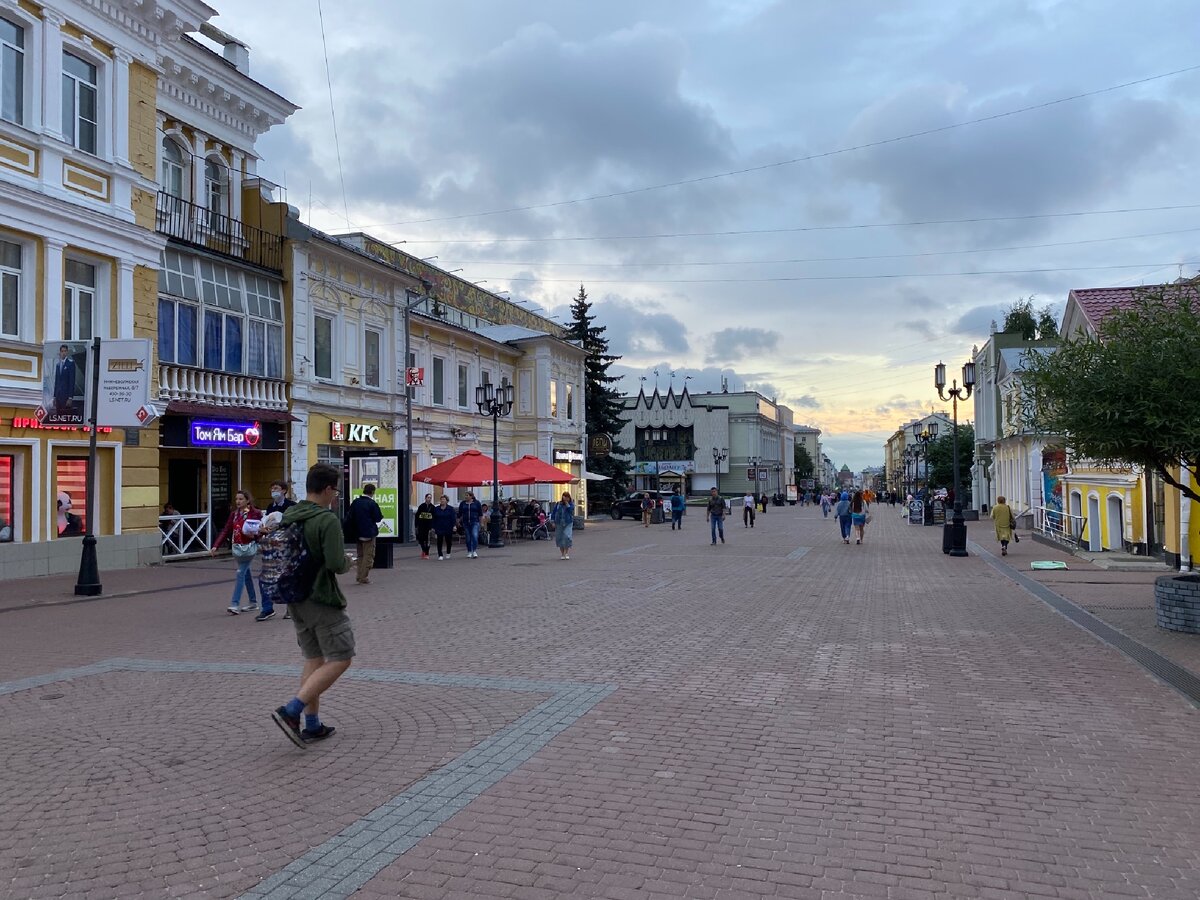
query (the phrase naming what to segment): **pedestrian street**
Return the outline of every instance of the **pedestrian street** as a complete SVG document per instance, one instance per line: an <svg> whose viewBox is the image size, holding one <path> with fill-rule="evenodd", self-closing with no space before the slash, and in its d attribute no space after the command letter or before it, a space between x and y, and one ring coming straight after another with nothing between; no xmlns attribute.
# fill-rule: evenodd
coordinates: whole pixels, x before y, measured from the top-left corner
<svg viewBox="0 0 1200 900"><path fill-rule="evenodd" d="M907 525L899 507L876 506L863 545L846 544L818 507L768 507L751 530L729 516L725 544L711 545L703 508L691 506L680 530L632 521L587 521L566 561L549 541L528 541L439 561L400 548L394 570L374 570L369 586L342 577L359 646L352 668L321 700L321 717L338 731L319 745L297 750L270 720L270 711L295 689L298 657L291 622L225 614L234 565L214 559L140 570L125 595L0 610L0 710L7 725L0 792L0 897L733 898L1194 898L1200 895L1200 717L1192 701L1027 589L1029 565L1044 547L1025 539L1001 559L989 520L969 523L969 557L943 555L940 529Z"/></svg>

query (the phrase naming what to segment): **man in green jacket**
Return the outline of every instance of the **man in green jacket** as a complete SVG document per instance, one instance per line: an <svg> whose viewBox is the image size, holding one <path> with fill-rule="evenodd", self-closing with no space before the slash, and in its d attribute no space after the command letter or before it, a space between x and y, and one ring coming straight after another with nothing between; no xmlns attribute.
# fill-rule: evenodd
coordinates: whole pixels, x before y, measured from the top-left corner
<svg viewBox="0 0 1200 900"><path fill-rule="evenodd" d="M341 472L333 466L319 462L309 470L306 481L307 498L284 511L282 525L302 522L304 539L315 575L311 592L303 602L290 604L298 643L304 658L301 686L295 697L272 713L272 719L297 746L304 748L308 742L322 740L332 735L336 729L319 721L319 698L350 666L355 650L354 635L345 610L347 603L335 577L350 570L353 560L345 552L341 521L330 508L338 497Z"/></svg>

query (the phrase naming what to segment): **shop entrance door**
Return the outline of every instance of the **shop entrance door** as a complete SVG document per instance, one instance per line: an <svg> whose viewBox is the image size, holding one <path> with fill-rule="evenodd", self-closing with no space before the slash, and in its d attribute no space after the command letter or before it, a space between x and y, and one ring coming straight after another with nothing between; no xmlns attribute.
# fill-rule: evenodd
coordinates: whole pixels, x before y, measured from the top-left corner
<svg viewBox="0 0 1200 900"><path fill-rule="evenodd" d="M201 503L204 462L197 460L185 460L168 460L168 475L167 500L179 513L187 515L201 513L203 509Z"/></svg>

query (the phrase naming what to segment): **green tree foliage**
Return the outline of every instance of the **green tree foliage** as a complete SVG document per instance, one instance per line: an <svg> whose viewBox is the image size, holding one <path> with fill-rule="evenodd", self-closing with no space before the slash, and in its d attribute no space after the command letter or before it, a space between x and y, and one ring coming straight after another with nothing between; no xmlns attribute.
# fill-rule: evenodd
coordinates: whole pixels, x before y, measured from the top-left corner
<svg viewBox="0 0 1200 900"><path fill-rule="evenodd" d="M808 478L813 476L814 463L806 448L801 444L794 445L794 474L796 478Z"/></svg>
<svg viewBox="0 0 1200 900"><path fill-rule="evenodd" d="M1058 335L1057 324L1050 305L1043 307L1039 310L1034 309L1032 297L1015 302L1005 314L1003 332L1018 332L1024 340L1050 339Z"/></svg>
<svg viewBox="0 0 1200 900"><path fill-rule="evenodd" d="M947 430L928 445L929 455L929 479L932 486L951 488L953 481L953 430ZM970 491L970 471L974 461L974 450L975 438L973 426L968 424L959 424L958 429L960 487L962 495L959 499L967 501ZM922 461L922 477L924 472L924 461Z"/></svg>
<svg viewBox="0 0 1200 900"><path fill-rule="evenodd" d="M1195 485L1200 478L1200 416L1196 412L1200 394L1200 283L1194 281L1139 290L1134 307L1112 311L1101 323L1098 334L1067 339L1055 353L1030 357L1022 377L1024 417L1039 433L1063 436L1073 457L1108 466L1140 466L1155 473L1193 500L1200 501ZM1191 472L1191 485L1180 484L1177 467L1183 465Z"/></svg>
<svg viewBox="0 0 1200 900"><path fill-rule="evenodd" d="M587 471L609 476L609 481L591 482L587 484L589 504L603 510L625 492L628 481L628 465L617 454L627 452L627 448L617 446L617 436L623 427L621 394L614 386L620 379L609 374L609 367L621 357L608 353L609 345L605 336L606 326L597 325L585 289L582 284L571 306L571 321L566 328L567 338L581 343L586 352L584 391L587 436L605 434L613 438L613 453L606 456L587 455Z"/></svg>

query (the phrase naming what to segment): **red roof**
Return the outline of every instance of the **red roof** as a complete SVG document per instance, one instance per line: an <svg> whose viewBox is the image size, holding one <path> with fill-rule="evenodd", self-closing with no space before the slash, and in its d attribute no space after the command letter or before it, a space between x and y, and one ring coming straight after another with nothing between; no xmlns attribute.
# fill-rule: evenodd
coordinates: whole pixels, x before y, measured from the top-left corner
<svg viewBox="0 0 1200 900"><path fill-rule="evenodd" d="M1114 310L1134 308L1139 298L1148 292L1168 291L1173 287L1183 287L1184 283L1177 282L1173 284L1148 285L1125 287L1113 287L1071 290L1068 299L1068 306L1073 299L1087 320L1093 331L1098 331L1100 323Z"/></svg>

